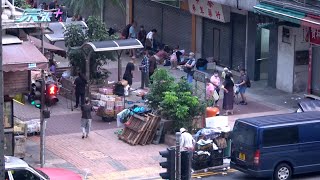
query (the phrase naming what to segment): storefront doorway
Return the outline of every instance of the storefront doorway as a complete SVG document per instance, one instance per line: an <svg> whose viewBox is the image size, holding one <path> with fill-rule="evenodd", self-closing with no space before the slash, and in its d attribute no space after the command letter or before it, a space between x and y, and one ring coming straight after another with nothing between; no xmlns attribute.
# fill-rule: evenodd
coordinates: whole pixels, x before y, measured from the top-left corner
<svg viewBox="0 0 320 180"><path fill-rule="evenodd" d="M320 96L320 69L319 71L320 63L320 46L313 46L312 49L312 73L311 94L313 94L319 96Z"/></svg>
<svg viewBox="0 0 320 180"><path fill-rule="evenodd" d="M259 70L258 73L258 80L267 80L268 78L268 68L269 52L270 30L265 28L261 28L258 32L257 36L258 40L257 52L256 57L257 65Z"/></svg>

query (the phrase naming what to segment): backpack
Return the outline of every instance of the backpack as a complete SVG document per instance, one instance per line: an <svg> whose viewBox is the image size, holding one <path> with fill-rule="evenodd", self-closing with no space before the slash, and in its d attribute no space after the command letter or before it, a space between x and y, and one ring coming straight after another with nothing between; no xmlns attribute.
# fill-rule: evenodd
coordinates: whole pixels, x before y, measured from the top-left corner
<svg viewBox="0 0 320 180"><path fill-rule="evenodd" d="M251 86L251 84L250 79L248 75L245 76L247 76L246 81L246 85L249 89Z"/></svg>

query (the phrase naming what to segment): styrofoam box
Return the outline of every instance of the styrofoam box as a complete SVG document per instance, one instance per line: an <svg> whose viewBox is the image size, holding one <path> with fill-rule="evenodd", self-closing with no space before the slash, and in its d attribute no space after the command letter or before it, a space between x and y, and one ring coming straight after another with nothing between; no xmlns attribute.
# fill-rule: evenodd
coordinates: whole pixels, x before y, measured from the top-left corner
<svg viewBox="0 0 320 180"><path fill-rule="evenodd" d="M206 118L206 127L216 128L219 127L224 127L228 126L228 116L214 116L216 117L212 117Z"/></svg>

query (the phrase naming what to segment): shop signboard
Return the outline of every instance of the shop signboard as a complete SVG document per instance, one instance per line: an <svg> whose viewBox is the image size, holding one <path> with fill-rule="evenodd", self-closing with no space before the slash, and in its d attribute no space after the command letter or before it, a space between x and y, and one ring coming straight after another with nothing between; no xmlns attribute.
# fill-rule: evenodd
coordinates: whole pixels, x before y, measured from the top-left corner
<svg viewBox="0 0 320 180"><path fill-rule="evenodd" d="M26 22L43 23L50 22L50 14L49 12L45 12L41 9L26 9L23 13L21 17L15 21L20 23L22 22Z"/></svg>
<svg viewBox="0 0 320 180"><path fill-rule="evenodd" d="M311 43L316 45L320 45L320 29L311 28L310 33L310 41Z"/></svg>
<svg viewBox="0 0 320 180"><path fill-rule="evenodd" d="M210 0L188 0L189 4L189 9L190 13L200 16L201 16L214 20L226 23L226 22L230 22L230 8L214 2Z"/></svg>

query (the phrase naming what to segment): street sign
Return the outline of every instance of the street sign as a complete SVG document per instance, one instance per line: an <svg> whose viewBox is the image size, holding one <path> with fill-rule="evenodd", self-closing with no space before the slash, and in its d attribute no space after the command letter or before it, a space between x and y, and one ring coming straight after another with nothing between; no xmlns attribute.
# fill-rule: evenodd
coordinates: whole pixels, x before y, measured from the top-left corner
<svg viewBox="0 0 320 180"><path fill-rule="evenodd" d="M36 63L29 63L28 66L29 69L34 68L38 67L37 66Z"/></svg>
<svg viewBox="0 0 320 180"><path fill-rule="evenodd" d="M195 70L193 75L193 79L196 81L202 82L205 83L206 81L206 73L196 70Z"/></svg>
<svg viewBox="0 0 320 180"><path fill-rule="evenodd" d="M41 9L26 9L23 13L21 17L18 19L14 21L19 22L30 22L41 23L50 22L50 14L49 12L45 12Z"/></svg>

